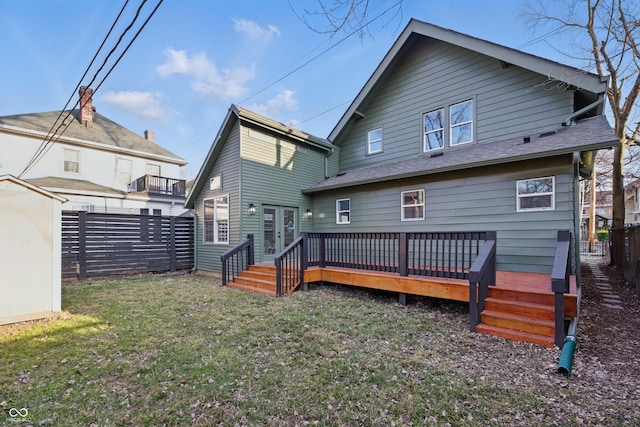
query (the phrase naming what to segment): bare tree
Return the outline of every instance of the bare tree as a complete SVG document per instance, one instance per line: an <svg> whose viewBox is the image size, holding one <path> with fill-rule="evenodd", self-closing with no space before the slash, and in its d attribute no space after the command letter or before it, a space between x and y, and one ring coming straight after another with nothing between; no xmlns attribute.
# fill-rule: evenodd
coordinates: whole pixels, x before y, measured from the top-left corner
<svg viewBox="0 0 640 427"><path fill-rule="evenodd" d="M582 53L587 66L604 78L610 76L609 88L606 94L616 136L621 144L614 150L612 162L612 186L613 214L612 223L614 239L614 248L612 256L612 264L622 266L624 258L623 251L623 232L625 213L624 178L625 155L630 147L638 142L640 134L640 123L632 123L640 91L640 48L634 40L640 39L640 23L638 19L639 6L637 1L621 0L565 0L562 9L564 16L552 16L541 1L534 6L528 5L525 14L534 26L550 26L558 33L570 34L578 38L578 44L582 41L586 47Z"/></svg>
<svg viewBox="0 0 640 427"><path fill-rule="evenodd" d="M407 0L397 0L393 2L386 0L313 0L311 7L304 7L299 11L300 3L289 0L289 6L298 19L314 32L333 36L340 33L359 34L361 38L374 35L370 25L377 21L383 28L394 23L399 26L403 23L403 3Z"/></svg>

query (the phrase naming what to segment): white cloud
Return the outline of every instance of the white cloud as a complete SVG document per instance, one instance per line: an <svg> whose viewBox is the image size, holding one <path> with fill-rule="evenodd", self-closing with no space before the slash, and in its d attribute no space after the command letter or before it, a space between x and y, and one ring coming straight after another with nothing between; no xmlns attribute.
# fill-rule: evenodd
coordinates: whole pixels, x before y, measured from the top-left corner
<svg viewBox="0 0 640 427"><path fill-rule="evenodd" d="M266 27L262 27L258 24L256 22L243 19L234 19L234 30L239 33L254 41L258 41L262 44L268 44L274 36L280 36L280 31L275 25L267 25Z"/></svg>
<svg viewBox="0 0 640 427"><path fill-rule="evenodd" d="M108 91L101 96L101 100L110 104L122 110L131 112L142 118L162 121L166 121L171 114L170 110L162 106L160 102L161 94L156 92L123 91L119 92Z"/></svg>
<svg viewBox="0 0 640 427"><path fill-rule="evenodd" d="M204 53L197 54L190 57L186 51L180 51L169 48L164 51L167 61L155 69L161 77L168 77L175 74L181 74L193 78L191 86L198 95L205 97L214 97L223 100L241 96L248 92L245 84L255 76L255 67L238 67L219 71L215 64L210 61Z"/></svg>
<svg viewBox="0 0 640 427"><path fill-rule="evenodd" d="M277 95L263 104L254 104L249 108L256 112L269 117L275 117L282 111L292 111L296 109L298 105L298 102L295 98L295 91L285 89L280 91Z"/></svg>

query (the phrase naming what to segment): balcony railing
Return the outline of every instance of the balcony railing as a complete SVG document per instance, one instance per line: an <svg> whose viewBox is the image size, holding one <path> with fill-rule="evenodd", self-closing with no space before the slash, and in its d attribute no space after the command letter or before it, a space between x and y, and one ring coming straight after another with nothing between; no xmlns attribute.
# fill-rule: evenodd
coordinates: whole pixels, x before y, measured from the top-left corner
<svg viewBox="0 0 640 427"><path fill-rule="evenodd" d="M136 191L156 195L162 195L180 197L185 197L186 193L186 180L177 179L151 175L144 175L136 180Z"/></svg>

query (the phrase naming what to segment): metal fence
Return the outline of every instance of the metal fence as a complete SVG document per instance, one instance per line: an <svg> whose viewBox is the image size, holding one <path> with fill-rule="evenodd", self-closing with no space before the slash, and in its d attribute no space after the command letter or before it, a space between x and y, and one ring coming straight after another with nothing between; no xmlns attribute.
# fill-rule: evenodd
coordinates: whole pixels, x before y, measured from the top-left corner
<svg viewBox="0 0 640 427"><path fill-rule="evenodd" d="M62 280L83 279L88 277L173 271L193 268L194 262L193 218L140 215L106 214L70 211L62 211Z"/></svg>
<svg viewBox="0 0 640 427"><path fill-rule="evenodd" d="M609 255L609 241L597 241L590 245L588 241L580 241L580 255L582 261L593 259L603 260L608 259Z"/></svg>

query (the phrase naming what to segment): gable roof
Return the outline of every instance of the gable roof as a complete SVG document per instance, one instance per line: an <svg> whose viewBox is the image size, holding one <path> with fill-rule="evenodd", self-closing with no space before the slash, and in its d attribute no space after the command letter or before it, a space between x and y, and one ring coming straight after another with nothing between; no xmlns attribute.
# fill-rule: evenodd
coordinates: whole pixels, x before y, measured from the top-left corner
<svg viewBox="0 0 640 427"><path fill-rule="evenodd" d="M54 191L64 193L74 193L78 192L84 195L96 195L119 196L123 197L127 195L126 192L85 180L56 177L48 177L32 178L24 180L31 184Z"/></svg>
<svg viewBox="0 0 640 427"><path fill-rule="evenodd" d="M94 113L92 127L87 127L81 124L77 118L80 111L74 109L67 121L69 125L62 136L55 141L115 151L138 156L153 158L180 165L187 165L186 161L175 154L120 125L100 114ZM0 117L0 131L17 133L43 139L47 134L60 115L60 111L13 115ZM63 118L68 112L63 112Z"/></svg>
<svg viewBox="0 0 640 427"><path fill-rule="evenodd" d="M281 123L272 119L266 117L240 106L232 104L229 109L221 126L198 173L192 188L188 195L184 206L188 209L194 208L195 200L205 184L206 179L218 156L226 139L236 122L239 120L249 123L288 139L327 151L333 151L333 145L323 138L317 137Z"/></svg>
<svg viewBox="0 0 640 427"><path fill-rule="evenodd" d="M363 104L385 74L402 54L404 47L408 45L414 37L425 37L438 40L492 57L505 63L515 65L530 70L595 94L601 94L606 91L608 79L604 79L597 75L553 61L523 52L418 20L412 18L351 104L331 132L328 138L333 143L357 113L358 108Z"/></svg>
<svg viewBox="0 0 640 427"><path fill-rule="evenodd" d="M529 142L525 142L524 137L514 138L482 144L469 144L438 153L423 153L412 158L400 160L395 162L349 170L324 180L309 188L303 189L303 193L310 193L406 178L519 161L537 159L583 151L589 151L616 146L619 142L605 116L601 115L577 121L573 126L561 126L554 132L529 136Z"/></svg>

